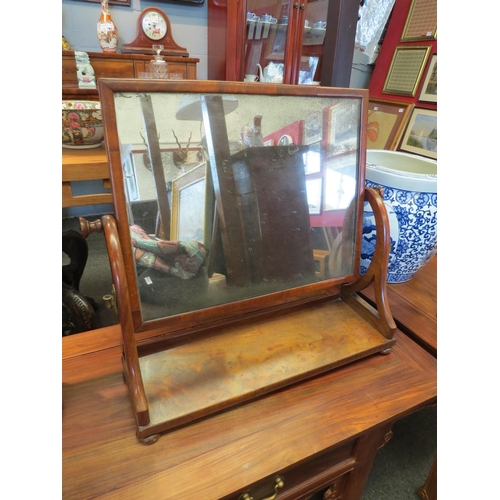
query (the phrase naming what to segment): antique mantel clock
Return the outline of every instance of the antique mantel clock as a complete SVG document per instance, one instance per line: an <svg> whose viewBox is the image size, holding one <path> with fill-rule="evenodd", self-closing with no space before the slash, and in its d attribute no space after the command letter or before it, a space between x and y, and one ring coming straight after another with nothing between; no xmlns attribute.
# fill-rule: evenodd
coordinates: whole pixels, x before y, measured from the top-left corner
<svg viewBox="0 0 500 500"><path fill-rule="evenodd" d="M134 40L128 43L122 44L122 53L151 54L153 44L162 44L164 48L161 53L163 55L188 57L189 55L186 49L180 46L174 41L169 18L162 10L154 7L147 7L141 13L137 21L136 32L136 36Z"/></svg>

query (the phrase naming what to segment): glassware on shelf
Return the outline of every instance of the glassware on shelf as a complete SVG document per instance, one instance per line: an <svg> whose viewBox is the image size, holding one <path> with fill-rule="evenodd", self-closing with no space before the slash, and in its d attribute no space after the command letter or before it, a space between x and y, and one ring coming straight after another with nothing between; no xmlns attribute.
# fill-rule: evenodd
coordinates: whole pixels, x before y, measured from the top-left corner
<svg viewBox="0 0 500 500"><path fill-rule="evenodd" d="M150 62L150 68L151 78L158 79L168 79L168 65L166 61L165 62L161 53L162 49L163 51L164 46L160 44L154 44L152 47L154 51L156 51L155 59Z"/></svg>

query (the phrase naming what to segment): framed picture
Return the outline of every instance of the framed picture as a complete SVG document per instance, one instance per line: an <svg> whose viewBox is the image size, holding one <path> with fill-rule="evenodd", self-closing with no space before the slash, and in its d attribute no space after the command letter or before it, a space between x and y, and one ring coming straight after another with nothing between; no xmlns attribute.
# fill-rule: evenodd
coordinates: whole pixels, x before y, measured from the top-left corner
<svg viewBox="0 0 500 500"><path fill-rule="evenodd" d="M437 34L437 0L413 0L410 8L402 35L401 41L410 41L431 39L435 39Z"/></svg>
<svg viewBox="0 0 500 500"><path fill-rule="evenodd" d="M402 46L396 47L385 83L382 92L388 94L399 94L414 97L432 46L420 46Z"/></svg>
<svg viewBox="0 0 500 500"><path fill-rule="evenodd" d="M371 98L368 107L367 142L367 149L375 149L396 150L399 144L414 105L410 103Z"/></svg>
<svg viewBox="0 0 500 500"><path fill-rule="evenodd" d="M110 0L107 2L111 5L116 5L127 6L127 7L131 6L131 0ZM72 0L75 1L91 3L96 3L100 4L102 0Z"/></svg>
<svg viewBox="0 0 500 500"><path fill-rule="evenodd" d="M322 190L323 180L322 178L317 178L315 179L310 179L306 180L306 184L307 198L309 210L309 214L313 214L320 215L321 211Z"/></svg>
<svg viewBox="0 0 500 500"><path fill-rule="evenodd" d="M321 111L308 116L304 119L303 132L303 144L306 145L312 144L319 141L323 140L323 112Z"/></svg>
<svg viewBox="0 0 500 500"><path fill-rule="evenodd" d="M207 203L206 174L206 163L204 162L173 181L172 186L171 227L171 239L177 241L184 241L195 240L208 244L206 212Z"/></svg>
<svg viewBox="0 0 500 500"><path fill-rule="evenodd" d="M409 152L414 153L431 158L437 159L437 111L420 108L414 108L407 128L402 141L400 149Z"/></svg>
<svg viewBox="0 0 500 500"><path fill-rule="evenodd" d="M432 57L424 80L419 98L419 100L423 101L432 102L437 102L437 54L434 54Z"/></svg>
<svg viewBox="0 0 500 500"><path fill-rule="evenodd" d="M329 108L328 113L328 157L335 155L347 153L358 148L358 133L356 125L358 123L361 111L358 101L348 101L344 100Z"/></svg>

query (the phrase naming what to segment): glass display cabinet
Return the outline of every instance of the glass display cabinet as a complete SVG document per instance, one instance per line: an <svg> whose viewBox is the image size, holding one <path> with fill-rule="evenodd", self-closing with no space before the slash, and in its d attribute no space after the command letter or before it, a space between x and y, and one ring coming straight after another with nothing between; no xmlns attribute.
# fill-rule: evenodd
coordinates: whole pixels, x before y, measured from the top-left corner
<svg viewBox="0 0 500 500"><path fill-rule="evenodd" d="M91 223L82 221L85 232L101 230L105 233L116 292L123 342L123 367L137 421L137 435L142 442L154 442L162 432L366 356L391 351L395 326L384 296L389 244L388 217L379 194L364 186L366 120L368 97L366 90L271 84L254 85L236 82L99 79L99 86L116 214ZM359 273L364 204L369 202L376 217L377 238L372 263L363 277ZM357 292L375 281L377 311L362 301ZM155 217L143 218L144 208L153 206Z"/></svg>
<svg viewBox="0 0 500 500"><path fill-rule="evenodd" d="M240 2L228 2L224 0L210 0L208 8L208 37L209 79L249 81L256 80L262 82L336 86L349 87L359 3L346 0L335 2L328 0L304 0L300 2L289 0L244 0Z"/></svg>

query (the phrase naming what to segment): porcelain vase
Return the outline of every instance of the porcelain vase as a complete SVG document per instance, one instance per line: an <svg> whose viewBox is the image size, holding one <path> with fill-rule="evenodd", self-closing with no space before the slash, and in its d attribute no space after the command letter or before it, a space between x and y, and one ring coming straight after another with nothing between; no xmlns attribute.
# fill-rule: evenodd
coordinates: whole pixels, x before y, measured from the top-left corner
<svg viewBox="0 0 500 500"><path fill-rule="evenodd" d="M437 161L399 151L367 150L366 187L381 187L383 191L383 199L389 216L391 245L387 279L387 283L400 283L410 280L413 276L437 251ZM373 254L376 234L374 216L369 205L365 203L360 272L364 273L370 264Z"/></svg>
<svg viewBox="0 0 500 500"><path fill-rule="evenodd" d="M118 44L118 32L115 24L109 12L108 5L108 0L101 0L101 14L97 23L97 35L101 48L104 53L116 53Z"/></svg>

